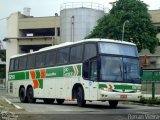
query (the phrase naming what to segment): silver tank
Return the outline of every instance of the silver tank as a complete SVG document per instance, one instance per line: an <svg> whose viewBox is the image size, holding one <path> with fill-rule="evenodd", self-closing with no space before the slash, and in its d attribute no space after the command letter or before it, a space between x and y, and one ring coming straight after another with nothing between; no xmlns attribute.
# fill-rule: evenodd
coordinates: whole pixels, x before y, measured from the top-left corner
<svg viewBox="0 0 160 120"><path fill-rule="evenodd" d="M61 5L60 17L61 15L60 23L61 31L60 29L61 35L61 43L68 42L72 41L70 42L78 41L84 39L85 36L89 34L94 27L95 26L97 25L97 20L103 16L104 16L106 11L105 10L104 6L99 4L93 3L65 3Z"/></svg>

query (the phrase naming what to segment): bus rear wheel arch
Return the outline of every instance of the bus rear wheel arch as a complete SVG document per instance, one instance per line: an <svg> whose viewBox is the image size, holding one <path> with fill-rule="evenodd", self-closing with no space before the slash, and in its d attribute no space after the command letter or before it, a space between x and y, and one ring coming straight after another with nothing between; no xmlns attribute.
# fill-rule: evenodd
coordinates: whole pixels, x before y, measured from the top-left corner
<svg viewBox="0 0 160 120"><path fill-rule="evenodd" d="M28 102L27 99L25 91L25 87L23 86L22 85L19 89L19 94L20 102L23 103L27 103Z"/></svg>
<svg viewBox="0 0 160 120"><path fill-rule="evenodd" d="M59 104L60 105L64 103L64 99L56 99L58 105Z"/></svg>
<svg viewBox="0 0 160 120"><path fill-rule="evenodd" d="M54 103L55 99L51 99L45 98L43 100L45 104L50 104Z"/></svg>
<svg viewBox="0 0 160 120"><path fill-rule="evenodd" d="M26 96L29 103L35 103L36 101L35 97L34 99L34 94L33 87L32 86L28 86L27 89Z"/></svg>

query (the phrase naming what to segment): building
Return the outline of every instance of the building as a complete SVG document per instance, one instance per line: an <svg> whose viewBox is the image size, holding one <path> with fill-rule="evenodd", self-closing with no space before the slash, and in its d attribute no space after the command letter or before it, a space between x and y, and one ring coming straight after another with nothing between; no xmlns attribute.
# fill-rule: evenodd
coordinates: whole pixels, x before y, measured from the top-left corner
<svg viewBox="0 0 160 120"><path fill-rule="evenodd" d="M153 23L153 25L157 27L158 29L159 34L158 32L157 37L159 40L159 45L156 49L155 53L153 54L150 53L149 50L145 49L143 50L139 53L141 58L141 63L143 64L143 68L146 69L160 69L160 10L150 10L149 12L151 16L151 19Z"/></svg>
<svg viewBox="0 0 160 120"><path fill-rule="evenodd" d="M12 55L24 53L28 53L28 52L37 50L41 48L57 44L59 44L60 40L60 15L59 17L56 13L55 16L43 17L35 17L22 14L19 12L15 12L17 13L13 13L8 17L7 22L7 37L3 40L6 41L6 71L8 71L9 67L9 59ZM6 74L6 78L7 80L7 76Z"/></svg>

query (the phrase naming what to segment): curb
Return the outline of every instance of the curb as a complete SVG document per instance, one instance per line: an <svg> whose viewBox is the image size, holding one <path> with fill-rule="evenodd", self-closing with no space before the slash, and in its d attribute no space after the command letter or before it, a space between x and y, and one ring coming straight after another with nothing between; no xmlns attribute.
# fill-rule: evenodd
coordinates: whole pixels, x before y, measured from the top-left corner
<svg viewBox="0 0 160 120"><path fill-rule="evenodd" d="M145 106L160 107L160 105L151 104L147 104L139 103L130 102L126 104L138 105ZM127 103L123 103L121 104L125 104Z"/></svg>
<svg viewBox="0 0 160 120"><path fill-rule="evenodd" d="M8 104L12 105L16 108L19 109L23 109L23 108L15 104L14 104L5 97L3 95L2 97Z"/></svg>

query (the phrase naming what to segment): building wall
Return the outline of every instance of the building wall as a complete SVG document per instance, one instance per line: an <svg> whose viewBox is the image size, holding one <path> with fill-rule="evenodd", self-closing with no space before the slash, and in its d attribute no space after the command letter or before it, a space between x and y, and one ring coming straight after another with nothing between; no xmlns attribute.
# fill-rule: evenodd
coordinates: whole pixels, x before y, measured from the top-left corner
<svg viewBox="0 0 160 120"><path fill-rule="evenodd" d="M7 20L7 31L6 52L6 81L8 80L8 76L7 74L9 70L9 58L14 55L23 53L23 51L21 51L22 46L26 46L25 47L30 45L33 46L41 45L48 46L53 44L59 44L60 42L60 36L57 35L57 28L60 28L60 17L58 16L42 17L38 17L26 16L20 13L21 12L15 12L17 13L12 13ZM48 29L48 28L54 31L54 35L48 36L40 36L36 37L32 36L29 40L27 37L28 36L22 36L23 32L22 30L33 29L31 30L37 29L35 30L42 29Z"/></svg>
<svg viewBox="0 0 160 120"><path fill-rule="evenodd" d="M18 12L16 13L14 13L10 15L7 21L7 36L13 37L17 37L19 33L18 32L18 21L20 13ZM10 41L9 39L7 43L6 41L7 50L6 48L6 80L8 80L8 76L7 72L8 74L9 64L9 58L13 55L18 53L19 52L18 41L15 39L10 39Z"/></svg>
<svg viewBox="0 0 160 120"><path fill-rule="evenodd" d="M35 29L42 28L51 28L60 27L60 17L58 16L54 16L50 17L37 17L33 18L35 17L21 18L19 20L19 24L18 22L19 26L19 29L33 29L37 28Z"/></svg>

